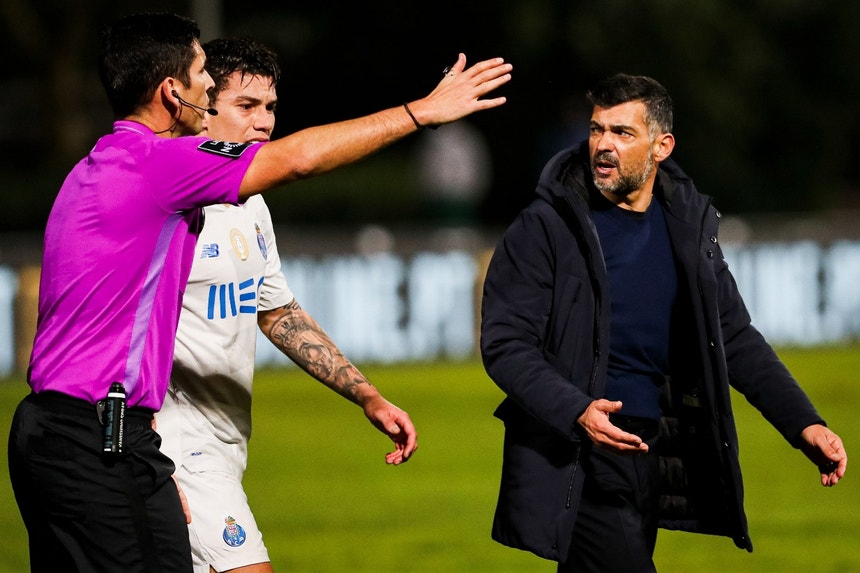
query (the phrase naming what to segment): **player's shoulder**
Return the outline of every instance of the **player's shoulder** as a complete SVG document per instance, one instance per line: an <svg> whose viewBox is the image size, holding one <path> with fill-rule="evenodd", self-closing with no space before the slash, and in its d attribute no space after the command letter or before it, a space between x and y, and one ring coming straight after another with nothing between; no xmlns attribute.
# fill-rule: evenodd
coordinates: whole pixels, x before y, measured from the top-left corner
<svg viewBox="0 0 860 573"><path fill-rule="evenodd" d="M268 209L262 194L256 194L247 198L245 202L243 203L243 207L247 209L258 209L263 208Z"/></svg>
<svg viewBox="0 0 860 573"><path fill-rule="evenodd" d="M242 204L243 210L255 218L261 218L267 220L271 218L269 209L262 195L258 194L250 197Z"/></svg>

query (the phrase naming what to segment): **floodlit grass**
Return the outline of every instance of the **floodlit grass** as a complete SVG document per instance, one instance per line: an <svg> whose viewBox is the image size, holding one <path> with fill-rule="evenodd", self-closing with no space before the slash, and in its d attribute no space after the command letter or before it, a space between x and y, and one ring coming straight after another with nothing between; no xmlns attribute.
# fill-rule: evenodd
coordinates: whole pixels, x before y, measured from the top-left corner
<svg viewBox="0 0 860 573"><path fill-rule="evenodd" d="M488 538L499 478L502 426L491 414L502 396L477 362L385 366L367 366L362 369L390 400L409 411L420 432L420 448L411 462L396 468L383 464L390 443L365 420L360 410L296 370L258 372L255 391L254 431L245 486L267 542L276 572L376 572L497 573L554 572L553 563L496 544ZM755 552L750 555L725 538L661 531L655 558L660 572L860 572L860 496L852 472L837 488L822 489L813 467L740 398L736 402L749 519ZM860 430L857 412L860 407L860 348L785 350L780 353L831 425L852 450ZM27 571L26 535L8 483L6 458L1 456L0 510L5 518L3 542L0 546L0 573ZM12 411L27 389L20 380L0 385L0 436L4 444Z"/></svg>

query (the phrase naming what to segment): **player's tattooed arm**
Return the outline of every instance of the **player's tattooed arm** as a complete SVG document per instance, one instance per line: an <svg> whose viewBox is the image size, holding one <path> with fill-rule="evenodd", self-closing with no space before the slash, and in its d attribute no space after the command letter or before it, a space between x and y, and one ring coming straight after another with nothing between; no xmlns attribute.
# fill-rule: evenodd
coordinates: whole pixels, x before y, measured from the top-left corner
<svg viewBox="0 0 860 573"><path fill-rule="evenodd" d="M389 437L395 445L395 450L386 454L386 464L398 465L408 460L417 448L417 433L408 413L387 401L356 367L352 365L312 317L294 301L278 309L258 313L258 324L266 336L285 354L301 368L333 390L361 407L367 419L380 431Z"/></svg>
<svg viewBox="0 0 860 573"><path fill-rule="evenodd" d="M265 335L290 359L309 374L344 397L356 403L360 403L362 391L373 386L345 356L307 311L302 308L294 299L291 303L280 308L259 313L258 322Z"/></svg>

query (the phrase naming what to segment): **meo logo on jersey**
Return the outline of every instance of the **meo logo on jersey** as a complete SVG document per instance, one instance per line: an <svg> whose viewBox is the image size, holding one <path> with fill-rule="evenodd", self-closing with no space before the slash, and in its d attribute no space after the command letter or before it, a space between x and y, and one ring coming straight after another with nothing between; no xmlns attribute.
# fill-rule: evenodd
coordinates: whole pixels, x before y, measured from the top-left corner
<svg viewBox="0 0 860 573"><path fill-rule="evenodd" d="M223 532L222 537L226 544L231 547L237 547L242 545L246 539L246 534L244 529L236 521L231 515L224 519L226 525Z"/></svg>
<svg viewBox="0 0 860 573"><path fill-rule="evenodd" d="M224 319L229 316L234 317L238 314L257 314L257 290L263 282L264 276L257 280L251 277L238 283L232 282L209 286L207 309L207 317L210 321L217 317Z"/></svg>

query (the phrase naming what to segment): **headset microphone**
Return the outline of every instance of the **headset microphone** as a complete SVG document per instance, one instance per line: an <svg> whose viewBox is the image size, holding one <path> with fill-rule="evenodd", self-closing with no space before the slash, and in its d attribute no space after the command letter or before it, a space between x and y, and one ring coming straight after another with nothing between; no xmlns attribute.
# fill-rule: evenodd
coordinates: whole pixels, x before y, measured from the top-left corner
<svg viewBox="0 0 860 573"><path fill-rule="evenodd" d="M180 97L176 90L172 90L172 95L178 99L180 103L189 107L208 113L212 116L217 116L218 112L215 108L211 107L207 108L195 105L187 101Z"/></svg>

